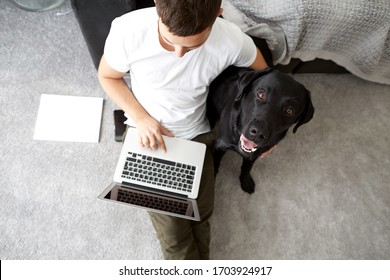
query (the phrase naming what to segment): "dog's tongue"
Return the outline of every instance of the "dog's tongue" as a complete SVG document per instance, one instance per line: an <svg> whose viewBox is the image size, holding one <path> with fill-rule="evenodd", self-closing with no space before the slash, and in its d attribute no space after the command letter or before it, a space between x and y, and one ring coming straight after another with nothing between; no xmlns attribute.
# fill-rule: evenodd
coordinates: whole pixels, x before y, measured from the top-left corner
<svg viewBox="0 0 390 280"><path fill-rule="evenodd" d="M240 140L242 144L246 149L251 150L255 148L257 148L257 146L254 142L249 140L242 134L240 138Z"/></svg>

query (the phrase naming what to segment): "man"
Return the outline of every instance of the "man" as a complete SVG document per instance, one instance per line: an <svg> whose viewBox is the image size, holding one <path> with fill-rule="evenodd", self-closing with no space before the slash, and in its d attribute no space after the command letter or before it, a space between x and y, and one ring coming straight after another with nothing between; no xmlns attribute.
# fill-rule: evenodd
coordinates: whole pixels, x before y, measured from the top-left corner
<svg viewBox="0 0 390 280"><path fill-rule="evenodd" d="M205 115L207 94L209 85L214 78L230 65L249 67L258 70L268 67L262 55L248 36L242 33L238 27L218 17L222 13L221 0L155 0L156 7L134 11L115 19L112 24L98 72L100 83L107 94L126 112L128 119L127 124L137 127L139 145L146 148L166 150L162 135L179 137L205 143L208 147L198 200L201 222L196 222L154 213L150 213L165 259L209 259L210 230L209 219L213 211L214 193L214 174L211 153L213 140L208 121ZM129 71L131 79L131 90L122 77Z"/></svg>

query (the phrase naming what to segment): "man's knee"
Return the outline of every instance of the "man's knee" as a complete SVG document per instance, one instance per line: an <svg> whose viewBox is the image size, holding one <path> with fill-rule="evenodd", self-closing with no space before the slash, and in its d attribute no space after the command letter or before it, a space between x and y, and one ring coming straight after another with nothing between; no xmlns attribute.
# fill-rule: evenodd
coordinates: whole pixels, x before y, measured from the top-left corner
<svg viewBox="0 0 390 280"><path fill-rule="evenodd" d="M193 235L191 221L180 218L172 217L161 214L149 212L153 225L156 231L157 237L159 240L162 251L165 259L198 259L200 258L197 246Z"/></svg>

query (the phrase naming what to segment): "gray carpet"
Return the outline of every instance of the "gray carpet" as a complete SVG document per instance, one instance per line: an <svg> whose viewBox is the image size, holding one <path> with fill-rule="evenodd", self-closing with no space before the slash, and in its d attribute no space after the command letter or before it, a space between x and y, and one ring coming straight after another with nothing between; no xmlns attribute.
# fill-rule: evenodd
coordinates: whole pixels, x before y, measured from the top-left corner
<svg viewBox="0 0 390 280"><path fill-rule="evenodd" d="M144 211L99 201L96 196L110 183L121 146L114 141L112 110L116 108L112 101L106 98L104 105L100 142L96 144L35 141L33 137L39 102L41 94L53 94L106 97L99 85L93 64L73 13L58 15L71 10L69 2L54 10L40 13L26 12L15 7L5 0L0 0L0 107L1 128L0 141L0 259L162 259L158 243L147 215ZM298 75L294 77L311 90L316 112L313 120L298 129L296 134L290 133L271 155L257 162L252 172L258 187L253 195L247 195L239 188L238 175L241 158L231 151L224 158L217 179L215 209L212 224L211 256L215 259L390 259L390 109L390 86L367 82L348 74L340 75Z"/></svg>

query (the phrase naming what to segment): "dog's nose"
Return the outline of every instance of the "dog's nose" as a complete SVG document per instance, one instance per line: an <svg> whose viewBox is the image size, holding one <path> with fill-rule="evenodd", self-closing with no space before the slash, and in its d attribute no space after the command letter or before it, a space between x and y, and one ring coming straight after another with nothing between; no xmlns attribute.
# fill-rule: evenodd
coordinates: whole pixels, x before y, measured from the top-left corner
<svg viewBox="0 0 390 280"><path fill-rule="evenodd" d="M263 140L268 139L269 135L268 129L264 128L251 127L249 130L250 135L254 138L258 138Z"/></svg>
<svg viewBox="0 0 390 280"><path fill-rule="evenodd" d="M251 127L249 130L250 135L254 138L260 139L263 140L268 139L269 135L268 129L264 128Z"/></svg>
<svg viewBox="0 0 390 280"><path fill-rule="evenodd" d="M251 136L256 136L257 134L257 128L253 127L251 129L250 127L250 131L249 129Z"/></svg>

